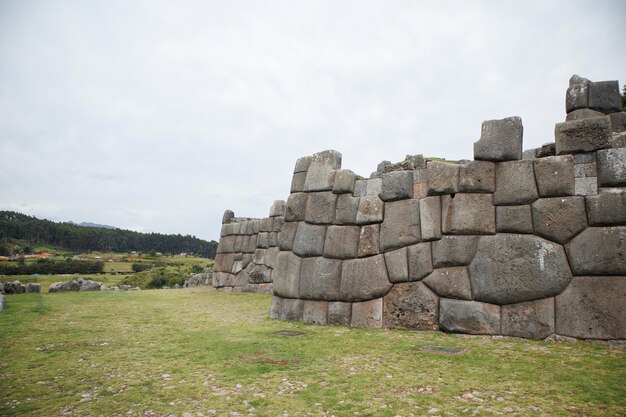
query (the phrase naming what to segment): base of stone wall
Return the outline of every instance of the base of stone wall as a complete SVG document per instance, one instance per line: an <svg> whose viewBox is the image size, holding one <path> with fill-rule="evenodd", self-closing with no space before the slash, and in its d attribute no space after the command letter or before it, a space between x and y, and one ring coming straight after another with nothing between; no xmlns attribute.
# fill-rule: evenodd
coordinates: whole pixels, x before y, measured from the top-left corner
<svg viewBox="0 0 626 417"><path fill-rule="evenodd" d="M248 284L240 286L230 286L218 287L214 289L224 292L246 293L267 294L272 294L272 283L263 283L261 284Z"/></svg>

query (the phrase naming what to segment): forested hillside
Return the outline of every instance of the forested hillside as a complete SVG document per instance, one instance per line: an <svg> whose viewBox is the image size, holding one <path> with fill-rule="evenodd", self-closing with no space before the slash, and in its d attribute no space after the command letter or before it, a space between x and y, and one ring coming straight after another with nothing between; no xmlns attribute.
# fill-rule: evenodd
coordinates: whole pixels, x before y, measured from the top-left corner
<svg viewBox="0 0 626 417"><path fill-rule="evenodd" d="M33 244L46 244L58 246L73 251L81 252L90 251L125 252L136 251L147 252L152 250L166 254L188 253L210 258L214 258L217 242L213 241L209 242L189 235L168 235L156 233L141 233L127 230L96 227L88 227L67 223L60 223L38 219L34 217L11 211L0 211L0 239L9 238L25 240Z"/></svg>

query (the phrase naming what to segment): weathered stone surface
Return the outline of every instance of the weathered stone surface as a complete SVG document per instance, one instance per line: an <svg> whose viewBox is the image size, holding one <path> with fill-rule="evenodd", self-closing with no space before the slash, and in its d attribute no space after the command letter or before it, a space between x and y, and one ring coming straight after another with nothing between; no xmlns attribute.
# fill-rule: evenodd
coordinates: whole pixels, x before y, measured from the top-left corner
<svg viewBox="0 0 626 417"><path fill-rule="evenodd" d="M595 276L579 276L573 278L571 283L563 293L556 297L556 334L588 339L626 339L626 333L626 276L599 277Z"/></svg>
<svg viewBox="0 0 626 417"><path fill-rule="evenodd" d="M273 276L273 294L285 298L295 298L299 297L300 280L302 259L291 252L282 251L277 255L276 266Z"/></svg>
<svg viewBox="0 0 626 417"><path fill-rule="evenodd" d="M41 291L41 285L38 283L28 283L26 284L25 293L40 293ZM104 288L103 287L102 283L100 283L100 289Z"/></svg>
<svg viewBox="0 0 626 417"><path fill-rule="evenodd" d="M442 329L447 331L474 334L488 334L486 335L500 334L500 306L496 305L472 301L441 298L439 309L439 324Z"/></svg>
<svg viewBox="0 0 626 417"><path fill-rule="evenodd" d="M598 190L597 189L597 177L587 177L583 178L575 178L575 195L585 196L596 195Z"/></svg>
<svg viewBox="0 0 626 417"><path fill-rule="evenodd" d="M536 157L538 158L542 158L554 156L556 155L556 145L553 141L548 143L544 144L539 148L537 148Z"/></svg>
<svg viewBox="0 0 626 417"><path fill-rule="evenodd" d="M586 108L582 108L580 109L574 110L567 114L566 121L578 120L604 116L604 113L596 111Z"/></svg>
<svg viewBox="0 0 626 417"><path fill-rule="evenodd" d="M460 193L453 196L446 195L442 197L442 232L445 234L492 234L496 232L495 209L493 205L493 198L492 194L480 194Z"/></svg>
<svg viewBox="0 0 626 417"><path fill-rule="evenodd" d="M421 242L421 233L419 207L419 200L409 199L385 203L385 216L380 229L380 249L383 252L416 243Z"/></svg>
<svg viewBox="0 0 626 417"><path fill-rule="evenodd" d="M383 327L396 328L402 328L420 330L437 330L439 313L438 308L438 297L421 282L409 282L394 285L393 289L383 298Z"/></svg>
<svg viewBox="0 0 626 417"><path fill-rule="evenodd" d="M360 199L349 194L342 194L338 196L337 200L335 216L335 224L342 225L347 225L356 224L356 217Z"/></svg>
<svg viewBox="0 0 626 417"><path fill-rule="evenodd" d="M234 274L236 274L243 270L242 261L235 261L233 264L232 271L230 271Z"/></svg>
<svg viewBox="0 0 626 417"><path fill-rule="evenodd" d="M591 118L557 123L555 129L555 138L557 155L588 152L611 147L612 137L610 119L607 115L603 117Z"/></svg>
<svg viewBox="0 0 626 417"><path fill-rule="evenodd" d="M270 232L268 235L268 248L275 247L278 245L277 235L279 234L275 232Z"/></svg>
<svg viewBox="0 0 626 417"><path fill-rule="evenodd" d="M284 223L284 216L279 216L277 217L273 217L273 226L271 231L274 232L278 233L279 232L282 230L282 226Z"/></svg>
<svg viewBox="0 0 626 417"><path fill-rule="evenodd" d="M380 178L374 178L366 180L366 196L377 196L381 193L382 189L382 179Z"/></svg>
<svg viewBox="0 0 626 417"><path fill-rule="evenodd" d="M589 82L588 81L572 85L567 89L566 96L566 112L569 113L573 111L578 109L582 109L588 107L589 89Z"/></svg>
<svg viewBox="0 0 626 417"><path fill-rule="evenodd" d="M294 173L303 172L309 171L308 170L310 166L312 157L310 156L304 156L306 157L302 157L297 160L294 169Z"/></svg>
<svg viewBox="0 0 626 417"><path fill-rule="evenodd" d="M460 169L459 186L459 192L472 192L493 193L495 190L495 163L486 161L471 161L459 165Z"/></svg>
<svg viewBox="0 0 626 417"><path fill-rule="evenodd" d="M371 195L359 198L359 203L356 215L356 223L360 225L364 224L379 223L383 221L384 209L384 202L376 195Z"/></svg>
<svg viewBox="0 0 626 417"><path fill-rule="evenodd" d="M407 257L409 273L409 281L417 281L422 279L432 272L433 268L432 259L432 251L430 241L413 245L407 247Z"/></svg>
<svg viewBox="0 0 626 417"><path fill-rule="evenodd" d="M367 189L367 180L356 180L355 183L354 194L353 192L354 197L362 197L366 195Z"/></svg>
<svg viewBox="0 0 626 417"><path fill-rule="evenodd" d="M326 301L319 301L305 300L303 308L303 322L313 324L318 324L323 325L327 324L328 302Z"/></svg>
<svg viewBox="0 0 626 417"><path fill-rule="evenodd" d="M378 224L363 225L360 230L358 253L357 252L358 257L363 257L368 256L375 255L379 253L380 225Z"/></svg>
<svg viewBox="0 0 626 417"><path fill-rule="evenodd" d="M522 205L518 206L498 206L496 209L496 228L497 232L520 233L533 233L533 228L531 206L529 205Z"/></svg>
<svg viewBox="0 0 626 417"><path fill-rule="evenodd" d="M283 216L284 216L285 208L285 201L281 200L275 200L272 205L270 209L270 217Z"/></svg>
<svg viewBox="0 0 626 417"><path fill-rule="evenodd" d="M423 155L422 154L412 155L408 155L408 153L405 157L405 161L408 161L410 165L410 168L414 170L417 169L421 169L426 168L426 162Z"/></svg>
<svg viewBox="0 0 626 417"><path fill-rule="evenodd" d="M382 175L382 181L381 192L378 196L384 201L392 201L401 199L412 198L413 196L413 171L394 171Z"/></svg>
<svg viewBox="0 0 626 417"><path fill-rule="evenodd" d="M273 295L271 301L271 305L270 310L269 317L273 319L278 319L280 318L282 314L282 310L283 300L282 298L275 295Z"/></svg>
<svg viewBox="0 0 626 417"><path fill-rule="evenodd" d="M490 120L482 122L481 133L481 137L478 141L474 143L474 160L499 161L522 160L522 142L523 130L521 118L517 117L509 117L501 120Z"/></svg>
<svg viewBox="0 0 626 417"><path fill-rule="evenodd" d="M575 190L574 179L574 160L572 155L562 155L542 158L534 160L534 171L537 184L538 193L540 197L570 196L574 194Z"/></svg>
<svg viewBox="0 0 626 417"><path fill-rule="evenodd" d="M352 308L352 304L343 302L329 302L328 306L327 323L334 325L342 325L347 326L351 324Z"/></svg>
<svg viewBox="0 0 626 417"><path fill-rule="evenodd" d="M466 267L449 267L435 270L425 278L422 282L438 295L442 297L450 298L471 300L472 296L469 275Z"/></svg>
<svg viewBox="0 0 626 417"><path fill-rule="evenodd" d="M588 107L593 110L597 110L605 113L616 112L620 112L622 108L621 96L618 81L602 81L600 82L591 82L589 86L589 98Z"/></svg>
<svg viewBox="0 0 626 417"><path fill-rule="evenodd" d="M268 283L272 282L272 270L265 265L249 264L246 270L248 277L247 282L255 284Z"/></svg>
<svg viewBox="0 0 626 417"><path fill-rule="evenodd" d="M611 128L612 132L625 132L626 130L626 112L620 112L612 113L609 115L611 123Z"/></svg>
<svg viewBox="0 0 626 417"><path fill-rule="evenodd" d="M421 236L422 240L427 241L440 239L442 234L441 225L441 196L431 196L419 200L419 210L420 216Z"/></svg>
<svg viewBox="0 0 626 417"><path fill-rule="evenodd" d="M293 174L290 189L290 193L304 192L304 189L307 173L305 172L299 172Z"/></svg>
<svg viewBox="0 0 626 417"><path fill-rule="evenodd" d="M532 211L534 232L538 235L550 240L563 244L567 243L571 239L587 227L587 221L584 198L580 196L562 197L543 198L538 200L532 204Z"/></svg>
<svg viewBox="0 0 626 417"><path fill-rule="evenodd" d="M452 194L459 192L459 178L460 168L457 164L435 161L428 161L426 171L428 186L428 195Z"/></svg>
<svg viewBox="0 0 626 417"><path fill-rule="evenodd" d="M307 175L305 182L305 191L329 191L333 189L335 170L341 169L341 153L333 150L322 151L311 156L311 160Z"/></svg>
<svg viewBox="0 0 626 417"><path fill-rule="evenodd" d="M534 172L534 160L524 160L520 161L515 161L503 162L496 164L496 190L494 194L494 205L510 205L529 204L536 200L538 196Z"/></svg>
<svg viewBox="0 0 626 417"><path fill-rule="evenodd" d="M546 299L502 306L501 313L501 331L503 335L541 340L555 333L555 319L554 298L546 298Z"/></svg>
<svg viewBox="0 0 626 417"><path fill-rule="evenodd" d="M234 262L234 256L231 252L227 254L221 254L221 256L216 256L215 270L219 272L231 272Z"/></svg>
<svg viewBox="0 0 626 417"><path fill-rule="evenodd" d="M573 155L574 157L574 163L577 164L582 164L595 163L597 159L596 157L596 153L597 152L593 151L592 152L578 153Z"/></svg>
<svg viewBox="0 0 626 417"><path fill-rule="evenodd" d="M355 327L363 327L382 328L382 322L383 302L382 298L372 300L363 302L357 302L352 304L352 310L351 325Z"/></svg>
<svg viewBox="0 0 626 417"><path fill-rule="evenodd" d="M222 224L229 224L234 217L235 215L233 211L231 210L225 210L222 220Z"/></svg>
<svg viewBox="0 0 626 417"><path fill-rule="evenodd" d="M340 293L342 301L362 301L374 299L384 296L390 289L392 285L389 281L383 255L378 255L370 257L343 261L342 274Z"/></svg>
<svg viewBox="0 0 626 417"><path fill-rule="evenodd" d="M502 233L492 236L483 236L479 238L475 256L468 269L472 286L473 298L478 301L482 301L497 304L511 304L550 297L560 293L570 282L572 275L562 246L533 235L509 234Z"/></svg>
<svg viewBox="0 0 626 417"><path fill-rule="evenodd" d="M593 177L597 177L596 163L589 163L585 164L574 164L574 177L577 178Z"/></svg>
<svg viewBox="0 0 626 417"><path fill-rule="evenodd" d="M329 191L327 192L317 192L309 193L307 199L305 217L305 221L309 223L320 224L331 224L333 223L336 206L337 195Z"/></svg>
<svg viewBox="0 0 626 417"><path fill-rule="evenodd" d="M236 240L236 236L232 235L220 239L219 245L222 253L230 253L234 252Z"/></svg>
<svg viewBox="0 0 626 417"><path fill-rule="evenodd" d="M298 228L299 222L285 222L282 229L278 235L278 247L282 250L292 250L296 234Z"/></svg>
<svg viewBox="0 0 626 417"><path fill-rule="evenodd" d="M621 190L616 193L604 193L593 196L589 196L585 198L589 225L597 226L626 225L626 190Z"/></svg>
<svg viewBox="0 0 626 417"><path fill-rule="evenodd" d="M293 247L293 252L302 257L315 256L322 256L323 253L327 226L314 225L303 222L300 222L295 237Z"/></svg>
<svg viewBox="0 0 626 417"><path fill-rule="evenodd" d="M267 232L260 232L257 237L257 247L260 248L268 248L269 246L269 233Z"/></svg>
<svg viewBox="0 0 626 417"><path fill-rule="evenodd" d="M277 247L273 247L268 249L267 248L264 259L264 263L267 267L272 268L276 267L275 266L276 260L279 253L279 248Z"/></svg>
<svg viewBox="0 0 626 417"><path fill-rule="evenodd" d="M292 193L288 198L286 203L285 216L285 221L289 222L298 221L303 221L305 218L306 207L307 203L308 195L307 193Z"/></svg>
<svg viewBox="0 0 626 417"><path fill-rule="evenodd" d="M212 278L212 286L215 288L219 288L224 287L229 285L229 281L231 276L229 273L221 272L214 272Z"/></svg>
<svg viewBox="0 0 626 417"><path fill-rule="evenodd" d="M536 158L537 152L540 149L538 148L532 148L530 149L524 150L522 153L522 160L532 160Z"/></svg>
<svg viewBox="0 0 626 417"><path fill-rule="evenodd" d="M472 260L476 251L478 236L442 236L441 240L432 242L432 260L434 268L439 268L453 266L467 266Z"/></svg>
<svg viewBox="0 0 626 417"><path fill-rule="evenodd" d="M300 279L300 298L315 300L338 300L340 297L340 291L342 271L342 262L339 260L329 259L321 257L303 258Z"/></svg>
<svg viewBox="0 0 626 417"><path fill-rule="evenodd" d="M303 315L304 304L304 300L294 299L284 299L282 309L281 316L281 320L286 321L302 321Z"/></svg>
<svg viewBox="0 0 626 417"><path fill-rule="evenodd" d="M569 258L573 274L578 275L626 275L626 227L622 226L615 226L613 227L589 227L569 242L566 246L567 253Z"/></svg>
<svg viewBox="0 0 626 417"><path fill-rule="evenodd" d="M407 248L401 248L399 249L383 254L384 255L388 273L389 281L393 283L401 282L405 282L409 280L407 256Z"/></svg>
<svg viewBox="0 0 626 417"><path fill-rule="evenodd" d="M356 174L350 170L338 170L335 175L335 179L333 188L333 192L338 194L347 193L353 193L355 186Z"/></svg>
<svg viewBox="0 0 626 417"><path fill-rule="evenodd" d="M600 186L607 187L626 186L626 148L618 148L614 149L608 149L597 151L597 159L598 181Z"/></svg>
<svg viewBox="0 0 626 417"><path fill-rule="evenodd" d="M357 257L359 243L359 239L361 228L358 226L329 226L327 230L324 246L324 256L328 258L346 259L355 258Z"/></svg>

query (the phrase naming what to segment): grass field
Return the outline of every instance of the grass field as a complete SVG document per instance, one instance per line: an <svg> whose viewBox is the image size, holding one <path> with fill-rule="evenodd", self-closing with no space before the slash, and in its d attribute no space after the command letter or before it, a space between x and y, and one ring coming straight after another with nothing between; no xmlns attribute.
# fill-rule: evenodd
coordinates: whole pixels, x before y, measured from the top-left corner
<svg viewBox="0 0 626 417"><path fill-rule="evenodd" d="M36 294L8 296L8 308L0 313L0 416L281 416L319 415L352 416L484 416L507 415L532 416L624 416L626 412L626 353L623 349L583 342L572 344L540 342L514 339L458 336L440 333L320 326L272 320L267 317L271 297L263 295L221 293L204 287L178 290L43 294L43 309ZM425 346L442 346L468 349L463 355L444 355L418 351ZM300 337L282 337L271 334L279 330L303 331Z"/></svg>

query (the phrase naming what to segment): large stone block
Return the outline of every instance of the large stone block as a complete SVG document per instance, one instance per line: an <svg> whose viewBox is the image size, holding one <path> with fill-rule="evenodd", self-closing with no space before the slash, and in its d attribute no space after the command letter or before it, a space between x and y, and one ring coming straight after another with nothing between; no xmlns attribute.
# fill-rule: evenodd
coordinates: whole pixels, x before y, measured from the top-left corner
<svg viewBox="0 0 626 417"><path fill-rule="evenodd" d="M276 261L276 267L273 274L273 294L285 298L299 298L299 293L302 259L291 252L281 251L278 255Z"/></svg>
<svg viewBox="0 0 626 417"><path fill-rule="evenodd" d="M457 164L435 161L428 161L426 171L428 186L428 195L452 194L459 192L459 178L460 168Z"/></svg>
<svg viewBox="0 0 626 417"><path fill-rule="evenodd" d="M567 243L571 239L587 227L587 219L585 207L584 197L578 196L572 197L561 197L543 198L536 201L532 204L532 211L534 232L538 235L550 240L563 244Z"/></svg>
<svg viewBox="0 0 626 417"><path fill-rule="evenodd" d="M247 282L255 284L268 283L272 283L272 270L265 265L249 264L245 271L248 275Z"/></svg>
<svg viewBox="0 0 626 417"><path fill-rule="evenodd" d="M566 121L578 120L597 117L603 117L604 113L592 110L585 108L574 110L567 114Z"/></svg>
<svg viewBox="0 0 626 417"><path fill-rule="evenodd" d="M598 191L597 182L597 177L587 177L583 178L575 178L575 195L585 196L596 195Z"/></svg>
<svg viewBox="0 0 626 417"><path fill-rule="evenodd" d="M626 112L621 111L623 112L612 113L609 115L611 123L611 128L612 132L625 132L626 130Z"/></svg>
<svg viewBox="0 0 626 417"><path fill-rule="evenodd" d="M626 339L626 276L601 277L595 276L579 276L573 278L572 282L563 293L556 297L556 334L587 339Z"/></svg>
<svg viewBox="0 0 626 417"><path fill-rule="evenodd" d="M304 304L304 300L294 299L284 299L282 309L281 316L281 320L286 321L302 321L303 316Z"/></svg>
<svg viewBox="0 0 626 417"><path fill-rule="evenodd" d="M496 190L494 194L494 205L512 205L529 204L536 200L538 196L534 172L534 160L524 160L520 161L515 161L503 162L496 164Z"/></svg>
<svg viewBox="0 0 626 417"><path fill-rule="evenodd" d="M351 324L352 308L352 304L343 302L329 302L328 307L327 322L328 324L349 326Z"/></svg>
<svg viewBox="0 0 626 417"><path fill-rule="evenodd" d="M425 278L422 282L438 295L442 297L460 299L471 300L472 298L470 281L468 272L466 267L449 267L435 270Z"/></svg>
<svg viewBox="0 0 626 417"><path fill-rule="evenodd" d="M413 171L394 171L382 175L382 183L381 192L378 196L384 201L392 201L401 199L412 198L413 196Z"/></svg>
<svg viewBox="0 0 626 417"><path fill-rule="evenodd" d="M495 163L486 161L470 161L460 165L459 192L472 192L493 193L495 190Z"/></svg>
<svg viewBox="0 0 626 417"><path fill-rule="evenodd" d="M290 189L290 193L304 192L304 189L307 173L305 172L299 172L293 174Z"/></svg>
<svg viewBox="0 0 626 417"><path fill-rule="evenodd" d="M305 191L332 191L334 183L335 171L341 168L341 153L333 150L322 151L311 156L310 165L308 169L304 187Z"/></svg>
<svg viewBox="0 0 626 417"><path fill-rule="evenodd" d="M591 226L597 226L626 225L626 188L616 193L604 193L593 196L585 197L588 219Z"/></svg>
<svg viewBox="0 0 626 417"><path fill-rule="evenodd" d="M370 196L359 197L359 203L356 216L356 223L360 225L364 224L379 223L383 221L384 209L384 202L376 195L370 195Z"/></svg>
<svg viewBox="0 0 626 417"><path fill-rule="evenodd" d="M572 85L567 89L566 96L566 113L570 114L569 113L573 111L578 109L582 109L588 107L589 89L589 81L584 82Z"/></svg>
<svg viewBox="0 0 626 417"><path fill-rule="evenodd" d="M603 187L621 187L626 186L626 148L621 148L601 150L597 152L597 165L599 185Z"/></svg>
<svg viewBox="0 0 626 417"><path fill-rule="evenodd" d="M333 192L338 194L349 193L353 193L355 188L356 174L350 170L338 170L335 175L335 179L333 188Z"/></svg>
<svg viewBox="0 0 626 417"><path fill-rule="evenodd" d="M438 308L438 297L421 282L409 282L394 285L393 289L383 298L383 327L390 328L402 328L418 330L437 330L439 313Z"/></svg>
<svg viewBox="0 0 626 417"><path fill-rule="evenodd" d="M393 283L401 282L405 282L409 280L407 256L407 248L401 248L399 249L383 254L384 255L388 273L389 281Z"/></svg>
<svg viewBox="0 0 626 417"><path fill-rule="evenodd" d="M257 247L260 248L268 248L269 246L269 233L265 232L261 232L258 234L257 241Z"/></svg>
<svg viewBox="0 0 626 417"><path fill-rule="evenodd" d="M380 249L383 252L416 243L421 242L421 233L419 207L419 200L409 199L385 203L385 216L380 229Z"/></svg>
<svg viewBox="0 0 626 417"><path fill-rule="evenodd" d="M231 222L235 215L233 211L231 210L225 210L222 220L222 224L228 224Z"/></svg>
<svg viewBox="0 0 626 417"><path fill-rule="evenodd" d="M409 281L417 281L422 279L433 271L431 242L425 242L412 245L407 247L407 256L409 277Z"/></svg>
<svg viewBox="0 0 626 417"><path fill-rule="evenodd" d="M307 199L305 217L305 222L316 224L332 224L334 219L335 211L336 207L337 195L329 191L327 192L317 192L309 193Z"/></svg>
<svg viewBox="0 0 626 417"><path fill-rule="evenodd" d="M363 302L357 302L352 304L351 325L355 327L380 328L382 327L383 302L382 298L372 300Z"/></svg>
<svg viewBox="0 0 626 417"><path fill-rule="evenodd" d="M496 305L472 301L441 298L439 309L439 325L443 330L453 332L473 334L484 334L491 335L500 334L500 306Z"/></svg>
<svg viewBox="0 0 626 417"><path fill-rule="evenodd" d="M612 147L612 137L610 119L608 116L570 121L556 124L555 133L556 151L557 155L580 153L593 151Z"/></svg>
<svg viewBox="0 0 626 417"><path fill-rule="evenodd" d="M272 205L270 209L270 217L284 216L285 208L285 201L281 200L275 200Z"/></svg>
<svg viewBox="0 0 626 417"><path fill-rule="evenodd" d="M570 264L574 275L626 275L626 227L622 226L615 226L613 227L589 227L569 242L566 246L567 253L570 260Z"/></svg>
<svg viewBox="0 0 626 417"><path fill-rule="evenodd" d="M497 232L518 233L533 233L532 213L530 205L519 205L517 206L500 206L496 207L496 228Z"/></svg>
<svg viewBox="0 0 626 417"><path fill-rule="evenodd" d="M366 301L384 296L390 289L392 285L389 281L383 254L370 257L343 261L341 285L340 291L341 301Z"/></svg>
<svg viewBox="0 0 626 417"><path fill-rule="evenodd" d="M543 158L553 156L557 155L556 154L556 146L554 142L551 142L544 144L539 148L537 150L536 157L539 158Z"/></svg>
<svg viewBox="0 0 626 417"><path fill-rule="evenodd" d="M361 227L360 231L358 251L357 255L360 257L375 255L379 253L380 228L380 224L369 224Z"/></svg>
<svg viewBox="0 0 626 417"><path fill-rule="evenodd" d="M363 180L356 180L355 182L355 186L353 194L356 197L362 197L366 195L367 187L367 180L361 179Z"/></svg>
<svg viewBox="0 0 626 417"><path fill-rule="evenodd" d="M621 96L618 81L602 81L600 82L591 82L589 86L589 99L588 106L590 109L600 111L605 113L616 112L620 112L622 108Z"/></svg>
<svg viewBox="0 0 626 417"><path fill-rule="evenodd" d="M441 240L432 242L432 260L434 268L439 268L453 266L466 266L471 262L475 254L478 240L478 236L443 236Z"/></svg>
<svg viewBox="0 0 626 417"><path fill-rule="evenodd" d="M293 247L293 252L302 257L317 256L322 256L323 254L327 227L322 225L314 225L303 222L299 222L295 237Z"/></svg>
<svg viewBox="0 0 626 417"><path fill-rule="evenodd" d="M492 194L480 194L460 193L453 196L442 196L442 230L444 234L493 234L496 232L495 209L493 205L493 198Z"/></svg>
<svg viewBox="0 0 626 417"><path fill-rule="evenodd" d="M292 193L288 198L286 203L285 214L285 221L290 222L298 221L302 221L305 219L305 215L308 196L308 194L304 193Z"/></svg>
<svg viewBox="0 0 626 417"><path fill-rule="evenodd" d="M542 158L534 160L534 170L539 196L544 197L567 196L574 195L575 190L574 177L574 160L572 155L562 155Z"/></svg>
<svg viewBox="0 0 626 417"><path fill-rule="evenodd" d="M273 319L278 319L282 316L282 311L283 299L280 297L273 295L271 300L271 304L270 308L269 317Z"/></svg>
<svg viewBox="0 0 626 417"><path fill-rule="evenodd" d="M356 224L356 218L359 205L360 199L349 194L342 194L338 196L337 200L335 216L335 224L342 225L347 225Z"/></svg>
<svg viewBox="0 0 626 417"><path fill-rule="evenodd" d="M584 164L574 164L574 177L576 178L597 177L596 163L588 163Z"/></svg>
<svg viewBox="0 0 626 417"><path fill-rule="evenodd" d="M264 259L264 262L266 266L273 269L275 266L277 257L279 253L280 252L278 247L272 247L266 251Z"/></svg>
<svg viewBox="0 0 626 417"><path fill-rule="evenodd" d="M278 247L282 250L292 250L296 234L298 228L299 222L285 222L282 229L278 235Z"/></svg>
<svg viewBox="0 0 626 417"><path fill-rule="evenodd" d="M522 160L522 142L523 130L521 118L517 117L509 117L504 119L484 121L481 128L481 137L478 141L474 143L474 159L478 160L495 161Z"/></svg>
<svg viewBox="0 0 626 417"><path fill-rule="evenodd" d="M569 283L572 277L565 252L562 246L533 235L509 234L502 234L491 236L484 236L479 238L475 256L468 269L472 286L473 299L481 301L497 304L511 304L551 297L563 291Z"/></svg>
<svg viewBox="0 0 626 417"><path fill-rule="evenodd" d="M347 259L356 258L358 253L359 239L361 228L358 226L329 226L327 230L324 246L324 256L328 258Z"/></svg>
<svg viewBox="0 0 626 417"><path fill-rule="evenodd" d="M442 234L441 227L441 196L431 196L419 200L419 210L420 216L421 236L422 240L427 241L440 239Z"/></svg>
<svg viewBox="0 0 626 417"><path fill-rule="evenodd" d="M503 335L541 340L555 333L555 317L554 298L546 298L546 299L502 306L501 313L501 331Z"/></svg>
<svg viewBox="0 0 626 417"><path fill-rule="evenodd" d="M323 325L327 324L328 304L330 304L326 301L319 301L305 300L303 308L303 322L312 324L316 324Z"/></svg>
<svg viewBox="0 0 626 417"><path fill-rule="evenodd" d="M304 172L308 171L308 170L310 166L312 157L310 156L307 156L297 159L294 169L294 173Z"/></svg>

